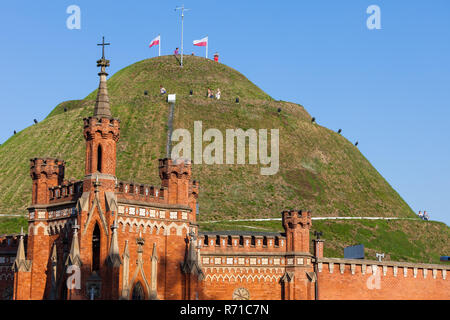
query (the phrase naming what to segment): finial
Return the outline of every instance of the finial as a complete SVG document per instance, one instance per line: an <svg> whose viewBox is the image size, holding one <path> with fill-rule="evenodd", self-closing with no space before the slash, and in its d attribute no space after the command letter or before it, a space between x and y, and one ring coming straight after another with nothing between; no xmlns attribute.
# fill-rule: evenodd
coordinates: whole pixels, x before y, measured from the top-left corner
<svg viewBox="0 0 450 320"><path fill-rule="evenodd" d="M94 112L94 116L99 117L105 117L110 118L112 117L110 107L108 94L107 89L106 78L108 75L106 72L106 67L110 67L109 66L110 61L105 58L105 54L104 52L105 46L110 45L110 43L105 43L103 36L102 43L97 45L102 47L102 58L97 61L97 66L102 68L99 74L100 78L100 82Z"/></svg>
<svg viewBox="0 0 450 320"><path fill-rule="evenodd" d="M102 46L102 60L105 60L105 46L107 46L111 44L109 43L105 43L105 38L103 35L102 39L102 43L101 44L97 44L98 46Z"/></svg>
<svg viewBox="0 0 450 320"><path fill-rule="evenodd" d="M316 240L320 240L320 238L323 234L322 231L317 232L319 231L314 231L314 236L316 236Z"/></svg>

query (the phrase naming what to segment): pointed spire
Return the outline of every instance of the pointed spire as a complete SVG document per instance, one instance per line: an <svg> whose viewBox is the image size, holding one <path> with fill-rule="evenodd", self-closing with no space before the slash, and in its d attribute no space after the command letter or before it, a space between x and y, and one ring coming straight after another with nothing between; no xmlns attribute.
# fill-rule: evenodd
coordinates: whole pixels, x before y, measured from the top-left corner
<svg viewBox="0 0 450 320"><path fill-rule="evenodd" d="M156 244L155 242L153 245L152 255L151 258L152 262L154 260L158 261L157 251Z"/></svg>
<svg viewBox="0 0 450 320"><path fill-rule="evenodd" d="M128 240L125 241L125 246L123 255L123 259L129 258L130 256L128 244Z"/></svg>
<svg viewBox="0 0 450 320"><path fill-rule="evenodd" d="M28 259L27 261L25 255L24 241L24 237L23 228L22 226L21 230L18 248L16 256L16 258L12 267L12 269L16 272L22 271L29 272L31 269L31 263Z"/></svg>
<svg viewBox="0 0 450 320"><path fill-rule="evenodd" d="M196 250L196 239L197 239L195 234L192 230L188 235L189 237L187 241L188 241L188 247L186 251L184 264L183 262L182 266L182 270L185 274L189 274L197 275L199 280L203 280L204 278L204 274L201 268L198 263L198 258Z"/></svg>
<svg viewBox="0 0 450 320"><path fill-rule="evenodd" d="M104 36L102 44L97 44L103 47L102 51L103 53L101 59L97 61L97 67L101 67L101 71L98 75L100 76L100 80L94 112L94 116L102 118L103 117L110 118L112 117L107 87L106 77L109 75L106 72L106 67L109 67L111 61L105 59L104 52L104 47L111 44L104 42Z"/></svg>
<svg viewBox="0 0 450 320"><path fill-rule="evenodd" d="M109 252L107 259L107 263L112 267L119 267L122 263L120 256L118 243L117 228L118 228L117 223L117 214L116 214L114 222L112 226L111 227L112 232L110 249Z"/></svg>
<svg viewBox="0 0 450 320"><path fill-rule="evenodd" d="M74 232L72 240L71 249L66 261L66 266L72 265L76 265L81 266L82 264L79 247L78 230L80 228L79 225L74 225L73 228Z"/></svg>

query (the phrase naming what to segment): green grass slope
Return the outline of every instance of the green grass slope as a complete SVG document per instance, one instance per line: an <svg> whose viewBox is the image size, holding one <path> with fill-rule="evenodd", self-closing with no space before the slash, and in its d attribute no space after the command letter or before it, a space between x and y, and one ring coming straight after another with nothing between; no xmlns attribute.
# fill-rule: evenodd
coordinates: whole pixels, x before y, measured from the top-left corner
<svg viewBox="0 0 450 320"><path fill-rule="evenodd" d="M201 182L200 207L200 220L223 218L278 217L281 211L288 208L309 209L316 216L386 216L409 217L414 215L411 209L353 144L340 135L319 125L311 123L311 117L301 105L274 100L238 72L222 64L199 57L186 56L182 70L173 56L164 56L139 62L119 71L108 80L108 85L113 115L121 119L121 135L118 147L118 161L117 176L121 179L154 184L159 184L157 159L165 156L165 146L167 130L168 105L159 94L159 84L163 85L169 92L177 94L174 123L174 128L184 128L193 131L193 121L202 120L204 129L217 128L225 134L225 129L280 129L280 170L275 176L260 176L258 165L193 165L193 177ZM82 179L84 170L84 140L82 134L82 118L92 114L96 95L96 90L83 100L64 102L57 106L46 119L14 135L0 147L0 213L24 213L31 197L31 181L29 175L29 158L51 156L65 159L67 163L66 178ZM222 90L222 99L218 101L204 97L208 87ZM234 103L235 97L240 97L240 104ZM192 88L195 96L188 96ZM282 109L281 115L277 111L278 107ZM144 95L146 89L150 94Z"/></svg>

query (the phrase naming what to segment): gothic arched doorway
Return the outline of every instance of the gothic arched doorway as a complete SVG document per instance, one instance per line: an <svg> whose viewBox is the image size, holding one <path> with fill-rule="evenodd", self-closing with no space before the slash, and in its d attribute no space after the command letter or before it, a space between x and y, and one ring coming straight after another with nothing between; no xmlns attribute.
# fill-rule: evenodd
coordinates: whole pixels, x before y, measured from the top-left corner
<svg viewBox="0 0 450 320"><path fill-rule="evenodd" d="M139 282L138 281L134 287L132 294L132 300L145 300L145 297L144 290L141 283Z"/></svg>

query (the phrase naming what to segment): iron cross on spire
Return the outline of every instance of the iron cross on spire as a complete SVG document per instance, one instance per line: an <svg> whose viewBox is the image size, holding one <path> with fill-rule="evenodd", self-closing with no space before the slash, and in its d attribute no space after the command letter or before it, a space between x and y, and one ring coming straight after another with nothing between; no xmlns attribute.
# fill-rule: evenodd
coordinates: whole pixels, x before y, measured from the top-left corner
<svg viewBox="0 0 450 320"><path fill-rule="evenodd" d="M97 44L98 46L102 46L102 59L105 59L105 46L107 46L111 44L109 43L105 43L105 38L103 35L102 39L102 43L101 44Z"/></svg>

